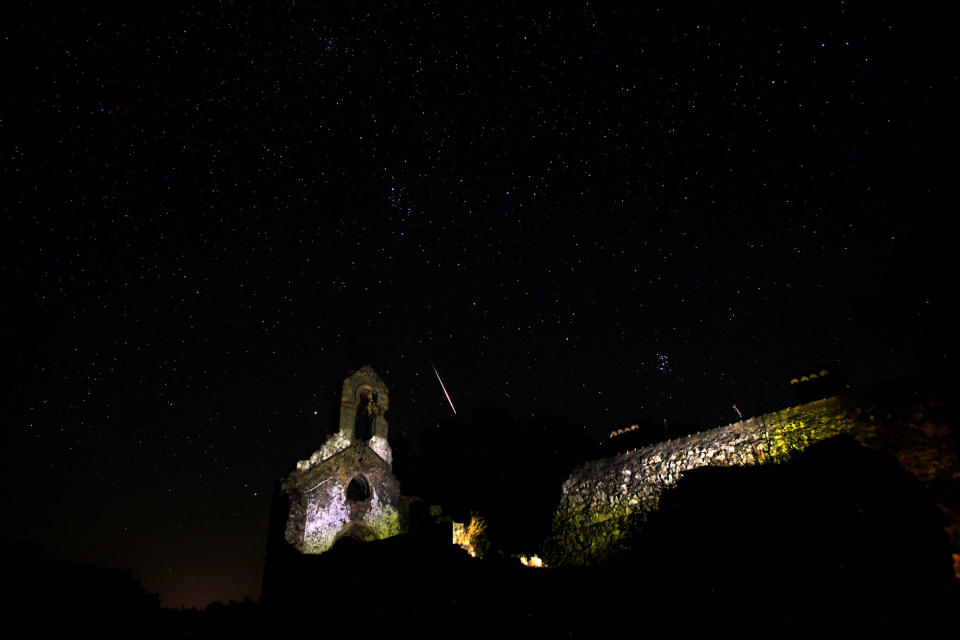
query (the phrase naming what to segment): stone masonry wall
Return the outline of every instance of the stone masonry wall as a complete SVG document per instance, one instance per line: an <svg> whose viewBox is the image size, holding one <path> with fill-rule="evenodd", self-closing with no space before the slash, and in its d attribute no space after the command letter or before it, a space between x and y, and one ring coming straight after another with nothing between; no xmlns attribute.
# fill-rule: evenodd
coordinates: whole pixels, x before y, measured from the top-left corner
<svg viewBox="0 0 960 640"><path fill-rule="evenodd" d="M350 443L339 433L330 436L324 446L308 460L301 461L282 485L290 498L291 504L285 535L286 540L302 553L316 554L328 551L341 536L348 533L359 539L381 539L397 535L405 530L405 515L401 506L399 483L391 471L389 461L392 456L385 440L376 438ZM352 501L347 496L347 488L354 479L361 479L370 491L364 499Z"/></svg>
<svg viewBox="0 0 960 640"><path fill-rule="evenodd" d="M552 565L583 565L604 562L623 549L628 516L644 516L658 508L660 496L688 470L706 466L735 466L781 462L814 443L845 432L866 446L886 452L932 490L947 518L960 510L951 500L960 493L960 465L942 404L934 394L883 387L799 405L725 426L592 462L575 469L563 485L560 503L554 515L553 536L545 543L544 554Z"/></svg>

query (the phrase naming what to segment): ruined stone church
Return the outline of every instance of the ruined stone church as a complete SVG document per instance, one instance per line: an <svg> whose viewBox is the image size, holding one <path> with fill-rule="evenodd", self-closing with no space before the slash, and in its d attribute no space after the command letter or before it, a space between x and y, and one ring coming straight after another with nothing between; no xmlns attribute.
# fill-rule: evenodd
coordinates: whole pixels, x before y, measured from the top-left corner
<svg viewBox="0 0 960 640"><path fill-rule="evenodd" d="M385 415L389 405L389 390L371 366L365 365L343 381L340 405L339 430L328 437L322 446L307 459L298 462L295 469L282 481L282 490L289 499L290 507L285 532L285 540L300 552L306 554L322 554L343 538L365 541L387 538L405 532L407 508L401 498L399 484L392 471L392 453L388 440L388 425Z"/></svg>

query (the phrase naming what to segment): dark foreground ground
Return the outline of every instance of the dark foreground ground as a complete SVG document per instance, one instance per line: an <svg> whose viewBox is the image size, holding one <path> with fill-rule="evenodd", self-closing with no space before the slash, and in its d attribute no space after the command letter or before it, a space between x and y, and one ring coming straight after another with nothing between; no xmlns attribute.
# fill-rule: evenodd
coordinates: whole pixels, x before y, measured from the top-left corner
<svg viewBox="0 0 960 640"><path fill-rule="evenodd" d="M950 548L940 514L928 492L893 462L850 442L841 441L815 447L784 467L707 470L691 473L663 500L661 511L647 521L629 524L634 547L602 568L526 568L514 558L491 550L481 561L431 535L409 535L372 543L341 544L324 556L295 558L268 566L269 583L262 601L212 605L203 611L163 611L128 573L69 567L24 555L13 558L8 578L17 595L9 601L14 619L22 619L31 635L88 629L102 636L147 637L271 637L284 632L313 638L410 636L415 637L636 637L644 634L706 632L756 636L787 629L925 630L950 632L960 611L960 583L953 576Z"/></svg>
<svg viewBox="0 0 960 640"><path fill-rule="evenodd" d="M474 561L455 552L422 555L408 550L400 562L376 561L379 553L358 558L350 570L316 576L317 589L280 603L266 601L210 605L205 611L165 610L117 598L94 602L84 596L69 597L59 594L24 608L21 601L11 613L25 622L31 637L45 637L52 633L91 631L102 637L181 637L185 638L270 637L283 633L317 638L410 636L415 637L554 637L637 637L648 633L733 632L744 636L788 629L845 629L948 630L954 626L960 606L960 590L955 580L920 581L846 570L820 573L796 564L797 556L743 558L743 567L757 573L751 576L717 572L720 558L702 557L675 574L663 574L662 567L625 565L607 570L555 569L533 570L508 561Z"/></svg>

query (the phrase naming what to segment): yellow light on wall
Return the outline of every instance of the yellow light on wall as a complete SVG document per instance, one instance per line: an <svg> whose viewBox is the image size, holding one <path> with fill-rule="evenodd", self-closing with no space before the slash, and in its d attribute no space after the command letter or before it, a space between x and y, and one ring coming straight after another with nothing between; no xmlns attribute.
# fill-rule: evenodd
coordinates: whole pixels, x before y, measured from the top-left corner
<svg viewBox="0 0 960 640"><path fill-rule="evenodd" d="M521 555L520 558L521 563L525 566L537 568L542 568L547 566L543 561L537 554L530 556Z"/></svg>

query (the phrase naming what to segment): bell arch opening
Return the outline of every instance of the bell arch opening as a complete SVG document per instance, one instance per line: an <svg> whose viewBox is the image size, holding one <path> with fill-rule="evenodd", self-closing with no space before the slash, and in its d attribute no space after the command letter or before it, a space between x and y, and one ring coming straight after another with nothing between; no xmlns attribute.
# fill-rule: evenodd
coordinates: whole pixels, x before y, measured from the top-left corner
<svg viewBox="0 0 960 640"><path fill-rule="evenodd" d="M357 391L357 405L354 422L354 438L362 441L369 440L373 434L375 406L376 406L376 394L368 385L363 385Z"/></svg>

